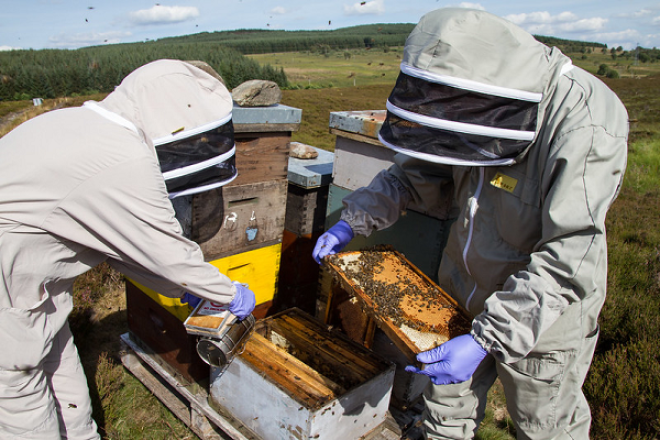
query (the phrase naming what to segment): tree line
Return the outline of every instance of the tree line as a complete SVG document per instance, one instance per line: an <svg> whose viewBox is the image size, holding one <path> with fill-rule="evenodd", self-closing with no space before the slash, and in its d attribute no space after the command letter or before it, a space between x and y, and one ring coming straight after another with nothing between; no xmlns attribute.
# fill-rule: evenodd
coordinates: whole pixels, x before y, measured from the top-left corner
<svg viewBox="0 0 660 440"><path fill-rule="evenodd" d="M230 31L204 32L190 35L160 39L159 42L178 42L185 43L218 42L224 46L233 48L244 54L256 54L286 52L314 51L319 47L329 47L335 50L356 49L362 48L403 46L407 37L414 28L414 24L374 24L357 26L325 31L295 31L252 29L242 29Z"/></svg>
<svg viewBox="0 0 660 440"><path fill-rule="evenodd" d="M152 61L159 59L201 60L207 63L221 75L228 88L233 88L245 81L252 79L261 79L274 81L281 87L288 87L288 80L282 68L277 69L269 65L262 66L233 49L214 43L197 43L193 44L148 42L91 47L75 50L19 50L0 52L0 100L22 100L36 98L50 98L111 92L122 80L126 75L138 67Z"/></svg>

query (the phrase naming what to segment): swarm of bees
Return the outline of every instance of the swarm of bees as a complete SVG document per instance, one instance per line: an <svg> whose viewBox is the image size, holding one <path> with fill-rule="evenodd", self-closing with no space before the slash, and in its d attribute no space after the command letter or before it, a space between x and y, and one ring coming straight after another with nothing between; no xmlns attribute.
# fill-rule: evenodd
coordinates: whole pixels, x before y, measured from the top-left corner
<svg viewBox="0 0 660 440"><path fill-rule="evenodd" d="M330 256L330 263L336 267L342 267L345 276L351 279L373 302L373 310L369 311L381 319L389 319L397 326L405 325L415 330L434 333L438 332L447 333L447 325L437 328L435 324L425 322L413 316L415 310L421 315L424 311L447 309L456 309L455 305L445 299L440 291L432 286L420 286L419 280L411 280L409 275L396 273L397 283L390 283L377 280L375 275L382 273L384 269L383 263L388 252L392 253L392 248L385 246L377 246L377 247L361 251L358 258L347 262L337 255Z"/></svg>

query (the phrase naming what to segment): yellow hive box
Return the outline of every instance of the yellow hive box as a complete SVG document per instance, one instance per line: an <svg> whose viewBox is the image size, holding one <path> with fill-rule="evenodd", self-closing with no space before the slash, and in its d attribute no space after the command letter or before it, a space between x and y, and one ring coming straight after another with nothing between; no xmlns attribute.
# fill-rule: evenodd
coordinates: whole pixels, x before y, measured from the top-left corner
<svg viewBox="0 0 660 440"><path fill-rule="evenodd" d="M248 285L255 295L257 305L273 300L276 290L280 266L281 250L281 243L272 245L232 255L208 262L218 268L220 272L228 276L231 280L240 282ZM192 307L176 298L166 297L134 281L129 280L143 292L183 322L192 311Z"/></svg>

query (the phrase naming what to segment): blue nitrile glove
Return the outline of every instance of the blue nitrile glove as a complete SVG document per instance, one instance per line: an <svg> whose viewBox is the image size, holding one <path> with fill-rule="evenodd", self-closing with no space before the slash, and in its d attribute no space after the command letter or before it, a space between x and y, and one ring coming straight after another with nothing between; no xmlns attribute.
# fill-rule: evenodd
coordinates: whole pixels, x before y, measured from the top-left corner
<svg viewBox="0 0 660 440"><path fill-rule="evenodd" d="M236 288L236 293L229 305L229 311L240 319L242 320L251 314L255 307L256 301L254 293L245 285L235 281L231 282Z"/></svg>
<svg viewBox="0 0 660 440"><path fill-rule="evenodd" d="M312 254L315 260L319 265L325 256L334 254L340 251L353 239L354 235L353 231L349 224L343 220L340 220L327 231L319 237Z"/></svg>
<svg viewBox="0 0 660 440"><path fill-rule="evenodd" d="M443 385L463 382L467 380L472 376L479 365L488 353L483 347L476 342L470 334L465 334L451 339L436 348L417 354L417 360L425 364L424 369L420 369L414 366L406 366L405 371L426 375L430 377L432 382L437 385Z"/></svg>
<svg viewBox="0 0 660 440"><path fill-rule="evenodd" d="M202 299L198 297L187 292L180 298L180 302L184 304L187 303L193 308L195 308L199 303Z"/></svg>

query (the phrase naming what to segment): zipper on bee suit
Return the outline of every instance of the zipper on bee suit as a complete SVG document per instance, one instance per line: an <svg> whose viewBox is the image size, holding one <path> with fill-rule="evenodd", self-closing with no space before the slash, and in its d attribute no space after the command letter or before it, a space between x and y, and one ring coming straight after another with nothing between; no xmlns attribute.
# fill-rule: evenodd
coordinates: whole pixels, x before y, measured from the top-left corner
<svg viewBox="0 0 660 440"><path fill-rule="evenodd" d="M475 192L469 203L468 222L469 220L468 237L462 254L464 265L469 276L474 279L467 261L467 255L472 242L474 227L474 219L477 213L480 195L483 188L485 172L484 167L479 167L479 181ZM477 287L476 280L473 289L467 299L465 307L469 310L471 300L476 291Z"/></svg>

